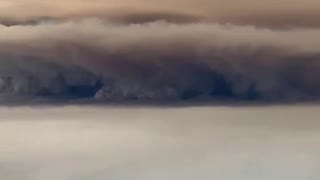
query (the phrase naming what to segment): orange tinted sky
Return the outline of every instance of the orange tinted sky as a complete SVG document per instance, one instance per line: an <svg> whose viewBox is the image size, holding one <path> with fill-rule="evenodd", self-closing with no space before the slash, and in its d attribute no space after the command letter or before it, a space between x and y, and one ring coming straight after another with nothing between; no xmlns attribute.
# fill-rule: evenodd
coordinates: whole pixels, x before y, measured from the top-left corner
<svg viewBox="0 0 320 180"><path fill-rule="evenodd" d="M258 0L196 0L112 0L0 0L0 18L23 19L34 17L65 17L72 16L103 15L105 16L124 13L128 12L132 13L151 13L155 12L160 13L164 13L181 14L200 17L216 21L241 22L246 22L256 24L288 24L292 23L312 25L316 25L320 24L317 19L320 18L320 0Z"/></svg>

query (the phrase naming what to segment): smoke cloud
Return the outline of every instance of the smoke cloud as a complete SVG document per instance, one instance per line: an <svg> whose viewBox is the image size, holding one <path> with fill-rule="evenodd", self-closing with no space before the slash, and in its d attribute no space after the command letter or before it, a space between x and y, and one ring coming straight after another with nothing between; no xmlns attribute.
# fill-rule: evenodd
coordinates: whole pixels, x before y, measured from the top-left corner
<svg viewBox="0 0 320 180"><path fill-rule="evenodd" d="M320 23L320 2L317 0L304 0L302 4L300 0L263 0L259 1L253 0L243 0L239 1L231 0L145 0L71 0L57 0L53 1L49 0L1 0L0 5L0 23L8 25L15 25L21 23L33 23L38 22L44 19L53 19L66 20L93 17L105 19L110 19L127 22L150 22L158 19L175 22L199 22L228 23L244 25L251 25L267 27L319 27Z"/></svg>
<svg viewBox="0 0 320 180"><path fill-rule="evenodd" d="M95 19L54 22L45 22L34 25L20 25L10 26L0 25L0 96L12 98L21 97L40 97L65 100L83 98L105 101L142 100L186 100L196 98L201 98L217 100L223 98L239 100L299 100L316 99L320 97L319 63L320 51L320 30L316 28L277 30L248 26L228 25L209 23L178 23L159 21L148 23L125 23Z"/></svg>

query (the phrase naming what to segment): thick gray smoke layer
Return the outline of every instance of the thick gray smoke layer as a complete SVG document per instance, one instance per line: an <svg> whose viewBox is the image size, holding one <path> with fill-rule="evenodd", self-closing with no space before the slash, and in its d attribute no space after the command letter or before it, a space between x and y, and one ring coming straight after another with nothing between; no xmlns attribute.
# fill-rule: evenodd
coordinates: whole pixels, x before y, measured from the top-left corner
<svg viewBox="0 0 320 180"><path fill-rule="evenodd" d="M0 26L0 93L2 97L28 97L33 98L40 97L65 100L83 98L105 101L144 100L186 100L195 98L249 100L303 100L320 98L320 29L307 29L279 30L261 29L249 26L224 25L205 23L195 23L179 24L160 21L140 24L114 23L93 19L68 22L50 22L33 25Z"/></svg>

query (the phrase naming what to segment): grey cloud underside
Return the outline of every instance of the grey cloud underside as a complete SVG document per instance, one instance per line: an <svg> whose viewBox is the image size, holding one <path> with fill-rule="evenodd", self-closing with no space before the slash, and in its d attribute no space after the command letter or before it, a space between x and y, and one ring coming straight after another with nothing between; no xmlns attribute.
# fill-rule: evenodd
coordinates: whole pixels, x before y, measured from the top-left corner
<svg viewBox="0 0 320 180"><path fill-rule="evenodd" d="M151 100L187 100L195 98L248 100L297 100L318 99L320 95L319 67L320 45L320 29L301 29L281 31L262 29L246 26L238 26L203 23L181 24L158 22L139 24L118 24L91 19L86 21L68 22L43 23L36 25L0 26L0 97L18 98L20 97L58 99L66 100L83 98L102 101Z"/></svg>

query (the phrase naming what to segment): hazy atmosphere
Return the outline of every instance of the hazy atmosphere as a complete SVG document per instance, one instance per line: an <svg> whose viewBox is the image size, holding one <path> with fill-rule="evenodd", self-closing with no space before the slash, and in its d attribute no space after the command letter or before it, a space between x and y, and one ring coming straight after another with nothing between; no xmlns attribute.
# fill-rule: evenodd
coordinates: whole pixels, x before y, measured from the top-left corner
<svg viewBox="0 0 320 180"><path fill-rule="evenodd" d="M160 0L73 0L2 0L0 4L0 14L3 20L8 22L31 21L43 18L60 18L65 19L70 18L89 17L112 18L127 21L137 21L141 22L149 20L165 19L175 21L193 21L198 20L211 22L248 24L268 26L312 26L316 27L320 25L319 16L320 2L316 0L306 0L302 2L299 0L263 0L259 1L251 0L241 0L243 1L230 0Z"/></svg>
<svg viewBox="0 0 320 180"><path fill-rule="evenodd" d="M192 180L196 179L207 180L217 179L228 180L254 180L258 179L271 180L315 180L319 179L320 136L319 131L319 106L306 106L242 107L203 107L181 108L145 108L110 107L106 108L88 107L70 107L60 108L0 108L0 178L8 180L103 180L107 179L116 180Z"/></svg>
<svg viewBox="0 0 320 180"><path fill-rule="evenodd" d="M320 0L314 0L110 0L0 0L0 179L9 180L208 180L318 180L320 176L320 130L319 114L320 83Z"/></svg>
<svg viewBox="0 0 320 180"><path fill-rule="evenodd" d="M320 96L320 83L314 78L319 76L320 30L317 22L309 19L317 19L319 3L311 0L305 1L302 6L298 1L288 0L258 2L249 0L239 2L225 1L188 0L184 1L143 1L108 1L104 0L86 1L81 0L67 1L29 1L19 0L7 1L0 1L0 65L0 84L1 102L20 101L25 98L33 100L37 98L66 100L85 99L93 101L152 100L187 100L200 97L204 99L261 100L276 101L299 100L317 100Z"/></svg>

